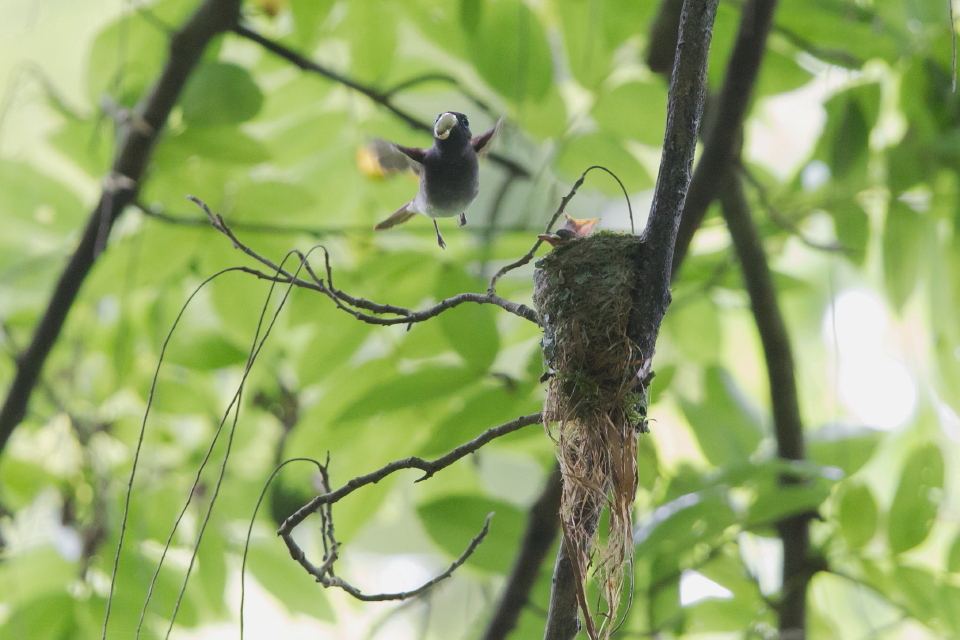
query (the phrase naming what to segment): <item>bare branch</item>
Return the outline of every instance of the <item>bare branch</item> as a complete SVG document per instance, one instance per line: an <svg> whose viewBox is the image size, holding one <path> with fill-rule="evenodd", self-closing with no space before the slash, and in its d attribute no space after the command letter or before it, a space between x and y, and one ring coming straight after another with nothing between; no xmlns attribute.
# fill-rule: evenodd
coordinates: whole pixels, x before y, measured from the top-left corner
<svg viewBox="0 0 960 640"><path fill-rule="evenodd" d="M393 104L392 96L405 86L401 85L386 92L383 92L362 84L310 60L299 53L254 31L244 25L238 24L232 28L236 34L257 43L269 51L287 60L304 71L311 71L360 93L389 111L415 130L432 133L432 125L417 118ZM486 157L521 177L530 178L530 172L514 161L496 152L492 152ZM435 80L445 76L433 74L428 78ZM467 97L478 103L483 104L465 92ZM455 83L459 86L454 79L449 78Z"/></svg>
<svg viewBox="0 0 960 640"><path fill-rule="evenodd" d="M441 573L417 588L409 591L393 593L365 594L342 578L332 575L332 566L338 558L337 545L333 545L324 562L320 567L314 567L305 557L289 536L284 537L292 556L320 583L325 587L336 587L341 589L358 600L367 602L401 600L415 597L425 592L438 583L447 578L470 557L488 533L490 521L495 513L489 513L486 518L483 526L479 533L472 539L462 554Z"/></svg>
<svg viewBox="0 0 960 640"><path fill-rule="evenodd" d="M418 469L425 473L416 482L424 480L464 457L476 451L494 439L533 424L540 423L542 418L540 413L520 417L508 423L488 429L475 439L456 448L445 455L431 462L417 457L412 457L396 461L368 474L354 478L335 491L330 491L326 467L317 463L321 470L322 486L326 492L316 497L285 520L278 531L293 559L325 587L338 587L360 600L369 601L399 600L417 596L452 574L474 551L486 535L492 513L488 515L482 530L470 543L462 555L442 573L414 590L400 593L368 595L333 574L333 567L339 556L339 544L334 537L331 505L364 486L376 483L398 470L407 469ZM324 524L321 529L325 550L324 559L320 567L313 564L292 537L292 531L311 514L319 511Z"/></svg>
<svg viewBox="0 0 960 640"><path fill-rule="evenodd" d="M513 314L539 325L539 317L533 309L489 293L462 293L443 300L425 310L415 312L406 308L381 304L351 296L333 286L329 255L324 247L318 246L324 251L327 277L326 282L318 277L308 263L304 265L313 281L305 280L296 276L241 242L227 225L221 216L212 213L208 206L196 197L187 196L205 212L212 226L229 238L235 247L268 268L274 274L267 274L247 267L242 270L267 280L291 283L299 287L314 290L325 294L342 310L369 324L382 325L410 324L424 321L434 317L447 310L468 302L480 304L494 304ZM391 314L400 317L384 318L363 313L353 306L377 314ZM306 258L301 254L301 260L306 262Z"/></svg>
<svg viewBox="0 0 960 640"><path fill-rule="evenodd" d="M473 440L458 447L434 461L427 461L417 457L411 457L395 461L373 472L352 479L337 490L317 496L285 520L278 532L279 535L287 535L321 505L337 502L361 487L376 483L397 471L405 469L418 469L425 473L417 482L430 478L437 472L451 465L460 459L478 450L490 441L518 430L524 427L542 422L542 413L522 416L510 422L489 429Z"/></svg>

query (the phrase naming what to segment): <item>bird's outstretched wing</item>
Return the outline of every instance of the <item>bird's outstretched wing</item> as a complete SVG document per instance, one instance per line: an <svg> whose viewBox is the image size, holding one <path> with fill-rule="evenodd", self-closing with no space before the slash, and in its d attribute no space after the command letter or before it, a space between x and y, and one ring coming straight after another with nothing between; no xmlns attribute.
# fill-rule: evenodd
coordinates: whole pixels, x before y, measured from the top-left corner
<svg viewBox="0 0 960 640"><path fill-rule="evenodd" d="M470 142L475 152L481 155L485 155L490 149L489 143L501 128L505 118L501 116L491 129L484 133L473 137Z"/></svg>
<svg viewBox="0 0 960 640"><path fill-rule="evenodd" d="M362 172L369 176L378 177L388 177L401 172L411 171L419 175L426 151L419 148L401 146L383 139L376 139L369 143L361 146L357 149L357 163Z"/></svg>

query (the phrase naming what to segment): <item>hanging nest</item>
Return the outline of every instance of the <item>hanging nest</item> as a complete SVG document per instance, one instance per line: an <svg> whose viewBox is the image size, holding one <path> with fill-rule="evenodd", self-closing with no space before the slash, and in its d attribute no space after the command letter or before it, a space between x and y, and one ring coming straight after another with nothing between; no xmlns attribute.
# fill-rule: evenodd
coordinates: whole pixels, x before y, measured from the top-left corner
<svg viewBox="0 0 960 640"><path fill-rule="evenodd" d="M600 232L559 245L536 263L534 298L544 329L542 348L549 378L543 420L557 445L557 455L563 478L561 513L564 541L581 585L579 599L592 637L596 634L586 606L583 584L590 568L607 606L600 634L606 637L612 631L622 591L625 567L632 556L632 512L637 486L637 438L646 428L646 388L650 354L640 354L635 338L640 328L632 324L642 243L637 236L608 232ZM609 508L609 529L604 546L593 544L603 506Z"/></svg>

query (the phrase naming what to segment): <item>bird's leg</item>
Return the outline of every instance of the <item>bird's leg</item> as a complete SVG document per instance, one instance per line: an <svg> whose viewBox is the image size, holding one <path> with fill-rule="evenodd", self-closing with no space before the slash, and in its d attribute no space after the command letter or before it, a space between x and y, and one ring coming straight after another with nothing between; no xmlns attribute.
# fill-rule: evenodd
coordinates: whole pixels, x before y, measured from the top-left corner
<svg viewBox="0 0 960 640"><path fill-rule="evenodd" d="M466 216L464 212L461 212L459 216L458 222L458 226L462 227L466 225L467 224L467 220Z"/></svg>
<svg viewBox="0 0 960 640"><path fill-rule="evenodd" d="M435 218L433 221L435 227L437 240L439 245L441 249L445 249L446 245L439 230L439 227Z"/></svg>

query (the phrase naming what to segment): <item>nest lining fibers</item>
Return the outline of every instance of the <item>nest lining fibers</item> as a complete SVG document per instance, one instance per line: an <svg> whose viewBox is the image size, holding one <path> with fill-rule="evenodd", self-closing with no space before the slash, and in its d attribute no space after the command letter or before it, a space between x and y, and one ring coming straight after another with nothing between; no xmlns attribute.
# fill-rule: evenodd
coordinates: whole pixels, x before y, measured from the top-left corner
<svg viewBox="0 0 960 640"><path fill-rule="evenodd" d="M563 477L561 516L565 543L582 582L590 569L608 607L601 633L605 636L611 632L620 600L626 563L632 558L632 512L637 486L637 437L645 429L646 396L637 374L644 359L631 336L631 317L636 289L637 263L642 244L637 236L608 232L601 232L560 245L536 263L534 298L544 329L542 348L549 374L543 420L557 445L556 453ZM604 546L592 545L603 506L609 509L609 528Z"/></svg>

